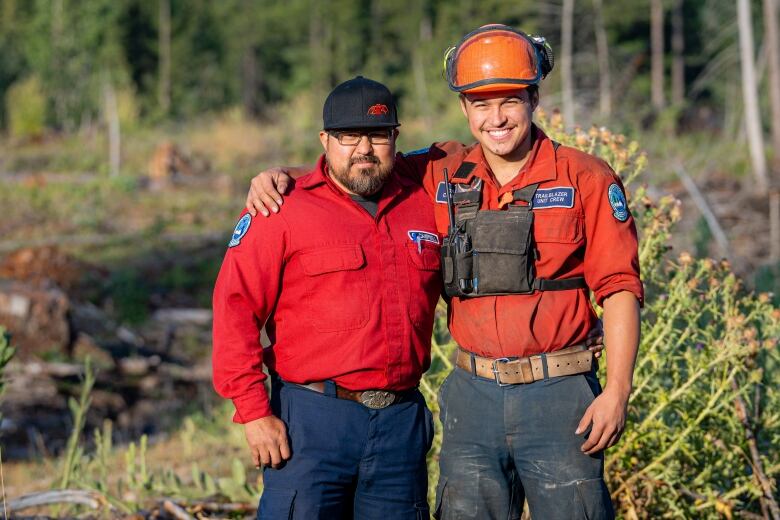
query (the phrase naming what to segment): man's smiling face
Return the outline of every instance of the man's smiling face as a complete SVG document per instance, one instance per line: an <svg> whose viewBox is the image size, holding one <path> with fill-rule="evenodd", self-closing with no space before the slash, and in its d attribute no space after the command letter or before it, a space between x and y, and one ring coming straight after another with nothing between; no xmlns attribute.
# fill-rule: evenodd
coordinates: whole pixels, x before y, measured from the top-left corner
<svg viewBox="0 0 780 520"><path fill-rule="evenodd" d="M538 93L534 90L530 92L526 89L518 89L513 91L466 94L461 97L461 104L464 114L467 118L472 135L481 145L485 154L492 154L507 160L517 159L512 155L529 139L533 113L538 104Z"/></svg>

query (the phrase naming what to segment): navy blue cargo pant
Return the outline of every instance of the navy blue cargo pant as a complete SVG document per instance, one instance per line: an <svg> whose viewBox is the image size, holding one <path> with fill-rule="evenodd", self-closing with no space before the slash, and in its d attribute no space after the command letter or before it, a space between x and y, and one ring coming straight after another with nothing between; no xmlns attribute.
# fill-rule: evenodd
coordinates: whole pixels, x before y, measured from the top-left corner
<svg viewBox="0 0 780 520"><path fill-rule="evenodd" d="M609 519L614 517L611 501L603 479L603 454L589 456L580 451L585 437L574 433L586 409L601 391L598 380L593 372L538 381L533 383L499 387L495 381L481 378L457 367L444 382L439 393L440 415L444 430L435 517L443 520L470 519L514 520L520 518L526 498L532 518L546 520Z"/></svg>
<svg viewBox="0 0 780 520"><path fill-rule="evenodd" d="M292 456L281 469L265 468L263 473L264 487L257 515L262 520L315 519L396 520L428 520L426 455L431 445L433 434L432 418L422 395L417 390L410 392L403 401L378 410L372 410L356 402L337 398L332 384L326 384L326 395L291 384L286 384L276 380L273 385L271 405L275 415L283 420L287 427Z"/></svg>

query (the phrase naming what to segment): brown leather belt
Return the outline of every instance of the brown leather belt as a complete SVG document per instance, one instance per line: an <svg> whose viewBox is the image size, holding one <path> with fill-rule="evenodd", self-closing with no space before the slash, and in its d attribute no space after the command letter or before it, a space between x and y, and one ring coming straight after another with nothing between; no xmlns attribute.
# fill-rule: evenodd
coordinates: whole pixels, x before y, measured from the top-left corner
<svg viewBox="0 0 780 520"><path fill-rule="evenodd" d="M565 348L555 352L520 358L489 358L478 356L467 351L459 349L456 361L457 366L477 376L490 379L494 379L499 386L530 383L547 378L577 374L590 371L593 364L593 352L582 344Z"/></svg>
<svg viewBox="0 0 780 520"><path fill-rule="evenodd" d="M371 409L382 409L395 403L400 402L409 394L411 390L397 392L386 390L376 390L352 391L335 384L336 390L336 397L357 402ZM299 386L321 393L325 394L325 382L315 382L307 384L296 384Z"/></svg>

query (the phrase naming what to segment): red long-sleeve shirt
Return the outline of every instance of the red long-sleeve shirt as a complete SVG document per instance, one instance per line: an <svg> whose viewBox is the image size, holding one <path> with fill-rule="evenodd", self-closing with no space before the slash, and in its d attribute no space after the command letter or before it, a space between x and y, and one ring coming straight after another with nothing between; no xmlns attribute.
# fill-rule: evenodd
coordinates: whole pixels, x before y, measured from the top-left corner
<svg viewBox="0 0 780 520"><path fill-rule="evenodd" d="M379 389L404 390L415 386L430 363L430 345L435 304L441 291L439 246L440 240L429 199L419 184L393 174L383 189L375 218L337 187L325 173L324 158L320 158L315 171L299 179L286 199L283 211L269 219L243 216L224 259L213 294L213 383L219 395L232 399L236 409L234 421L244 423L271 414L261 366L265 364L287 381L297 383L332 380L351 390ZM273 346L264 351L258 339L263 323Z"/></svg>
<svg viewBox="0 0 780 520"><path fill-rule="evenodd" d="M529 159L514 179L503 186L498 185L478 144L467 146L454 142L435 143L429 149L398 156L396 163L397 171L421 182L435 206L436 225L442 235L446 234L449 223L443 169L447 167L451 182L461 184L460 189L475 189L482 183L481 209L499 210L502 196L531 184L539 183L535 199L533 232L539 256L535 263L537 278L560 279L584 276L599 305L607 296L620 291L630 291L642 302L644 289L640 280L636 228L626 204L622 182L604 161L570 147L562 146L555 150L552 141L534 125L535 138ZM487 296L472 298L452 298L449 307L449 326L452 336L461 347L486 357L524 356L553 351L582 342L597 320L587 290L575 290L535 292L525 295ZM452 179L453 175L464 160L476 165L465 179Z"/></svg>

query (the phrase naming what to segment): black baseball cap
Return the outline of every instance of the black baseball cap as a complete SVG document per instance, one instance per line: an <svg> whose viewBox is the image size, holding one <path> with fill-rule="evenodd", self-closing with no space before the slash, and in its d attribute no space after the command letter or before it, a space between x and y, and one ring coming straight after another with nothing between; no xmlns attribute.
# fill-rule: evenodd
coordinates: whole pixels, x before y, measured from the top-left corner
<svg viewBox="0 0 780 520"><path fill-rule="evenodd" d="M393 128L399 126L395 102L391 93L384 84L359 76L338 85L328 96L323 107L323 130L377 128Z"/></svg>

